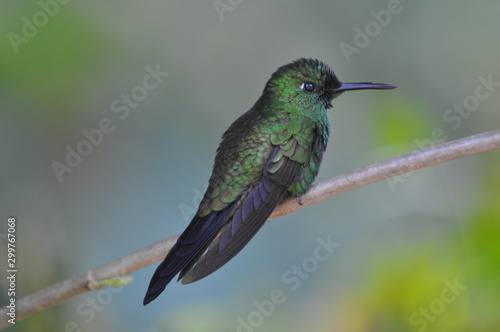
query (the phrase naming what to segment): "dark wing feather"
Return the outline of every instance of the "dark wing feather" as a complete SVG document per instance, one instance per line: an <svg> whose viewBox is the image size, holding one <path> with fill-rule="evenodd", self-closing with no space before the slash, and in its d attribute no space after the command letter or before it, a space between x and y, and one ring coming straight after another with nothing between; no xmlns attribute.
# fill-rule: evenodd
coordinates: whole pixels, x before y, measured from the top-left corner
<svg viewBox="0 0 500 332"><path fill-rule="evenodd" d="M220 268L237 254L248 243L267 220L269 216L285 195L288 188L295 179L302 164L283 156L276 156L280 153L280 146L275 146L272 151L264 168L262 180L246 195L241 205L235 212L231 220L223 226L220 232L207 249L206 253L193 264L184 268L179 277L183 284L191 283L205 277Z"/></svg>
<svg viewBox="0 0 500 332"><path fill-rule="evenodd" d="M145 297L143 303L145 305L154 300L165 288L170 281L184 268L192 265L192 261L197 259L217 234L222 226L227 221L227 217L236 205L236 201L221 211L215 212L203 217L195 216L189 225L179 238L176 243L169 252L163 262L157 267L151 280Z"/></svg>

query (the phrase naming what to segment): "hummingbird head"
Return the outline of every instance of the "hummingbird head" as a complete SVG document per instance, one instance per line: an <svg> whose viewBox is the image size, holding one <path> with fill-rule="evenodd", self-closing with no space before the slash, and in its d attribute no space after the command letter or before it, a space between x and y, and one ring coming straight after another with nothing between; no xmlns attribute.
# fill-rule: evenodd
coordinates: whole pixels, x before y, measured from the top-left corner
<svg viewBox="0 0 500 332"><path fill-rule="evenodd" d="M372 89L391 89L396 87L392 85L366 82L356 83L344 83L340 82L333 71L325 64L320 60L309 58L302 58L278 68L268 81L264 90L264 94L270 94L270 98L276 98L282 102L291 104L299 107L303 109L308 109L318 107L323 107L327 109L331 107L331 101L345 91L351 90Z"/></svg>

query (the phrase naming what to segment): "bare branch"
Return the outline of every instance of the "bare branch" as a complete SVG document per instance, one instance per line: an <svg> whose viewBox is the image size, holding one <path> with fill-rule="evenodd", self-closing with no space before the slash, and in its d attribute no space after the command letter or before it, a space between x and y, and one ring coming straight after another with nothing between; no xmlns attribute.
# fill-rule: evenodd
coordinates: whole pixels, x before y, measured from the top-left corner
<svg viewBox="0 0 500 332"><path fill-rule="evenodd" d="M349 172L321 182L311 187L301 198L303 205L299 205L294 198L286 200L277 207L269 219L273 219L293 212L297 210L332 197L339 194L382 180L418 169L451 160L491 150L500 148L500 129L445 143L413 152ZM16 320L18 321L82 293L99 288L97 282L123 276L163 259L175 242L179 235L175 235L119 258L113 261L41 290L16 301ZM0 311L0 329L9 326L7 313L9 308L3 307Z"/></svg>
<svg viewBox="0 0 500 332"><path fill-rule="evenodd" d="M425 149L419 150L345 173L321 182L311 187L305 195L301 196L302 205L297 204L296 199L289 199L281 203L274 211L270 218L273 219L293 212L297 210L316 203L342 193L353 190L366 185L436 164L459 158L468 156L487 151L500 148L500 129L479 134L433 146Z"/></svg>

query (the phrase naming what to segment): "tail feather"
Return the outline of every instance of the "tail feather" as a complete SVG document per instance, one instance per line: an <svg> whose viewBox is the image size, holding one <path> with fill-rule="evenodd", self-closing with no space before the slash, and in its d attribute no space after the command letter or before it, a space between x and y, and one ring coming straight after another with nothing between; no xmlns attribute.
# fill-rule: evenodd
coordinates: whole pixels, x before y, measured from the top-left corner
<svg viewBox="0 0 500 332"><path fill-rule="evenodd" d="M178 239L176 243L168 253L166 257L160 265L156 269L150 282L143 304L146 305L152 301L161 294L170 281L182 270L187 267L192 265L205 250L227 220L228 215L234 207L235 202L222 211L215 212L203 217L195 217Z"/></svg>

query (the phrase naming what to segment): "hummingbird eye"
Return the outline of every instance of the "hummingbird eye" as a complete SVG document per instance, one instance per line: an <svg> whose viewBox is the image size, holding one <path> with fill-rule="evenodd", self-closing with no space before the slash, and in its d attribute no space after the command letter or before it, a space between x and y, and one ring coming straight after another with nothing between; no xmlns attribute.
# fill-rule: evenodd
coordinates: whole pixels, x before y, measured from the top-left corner
<svg viewBox="0 0 500 332"><path fill-rule="evenodd" d="M316 92L316 87L314 83L308 82L303 82L300 88L307 93L311 93Z"/></svg>

